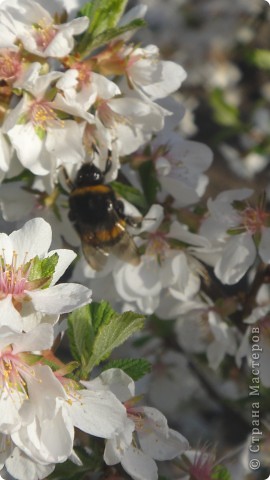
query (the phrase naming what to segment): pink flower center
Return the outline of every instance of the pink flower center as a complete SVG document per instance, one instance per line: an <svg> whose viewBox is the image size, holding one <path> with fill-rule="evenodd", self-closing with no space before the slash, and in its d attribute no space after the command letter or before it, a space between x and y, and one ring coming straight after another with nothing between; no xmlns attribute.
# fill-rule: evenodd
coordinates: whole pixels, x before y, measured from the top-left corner
<svg viewBox="0 0 270 480"><path fill-rule="evenodd" d="M78 63L74 63L71 68L77 70L78 74L79 87L80 86L81 87L90 83L91 79L91 70L88 64L84 62L81 63L77 62Z"/></svg>
<svg viewBox="0 0 270 480"><path fill-rule="evenodd" d="M29 113L30 115L30 120L34 127L40 128L45 131L48 127L63 126L63 122L58 118L49 101L43 100L35 100L31 105Z"/></svg>
<svg viewBox="0 0 270 480"><path fill-rule="evenodd" d="M18 53L4 49L0 51L0 80L9 81L14 81L19 75L21 71L22 66L22 62Z"/></svg>
<svg viewBox="0 0 270 480"><path fill-rule="evenodd" d="M164 232L156 231L158 232L149 233L149 237L148 244L146 250L146 255L153 256L157 256L160 260L164 260L165 257L170 248L169 244L166 239L166 235Z"/></svg>
<svg viewBox="0 0 270 480"><path fill-rule="evenodd" d="M125 116L118 113L112 110L109 104L106 100L103 100L97 103L98 114L101 121L106 128L115 128L119 123L125 124L129 123L129 121Z"/></svg>
<svg viewBox="0 0 270 480"><path fill-rule="evenodd" d="M0 258L0 300L4 298L10 294L16 297L22 297L26 288L28 281L28 276L30 269L31 263L26 267L25 261L27 256L26 252L25 257L23 264L17 267L17 254L14 250L13 254L11 264L6 263L5 258L4 251Z"/></svg>
<svg viewBox="0 0 270 480"><path fill-rule="evenodd" d="M128 417L129 418L134 422L136 431L141 431L144 429L145 423L145 415L140 411L133 407L129 407L128 402L125 404L126 408Z"/></svg>
<svg viewBox="0 0 270 480"><path fill-rule="evenodd" d="M197 480L211 480L213 472L214 462L213 456L206 454L203 450L202 452L198 452L195 457L193 464L190 466L189 471L191 477Z"/></svg>
<svg viewBox="0 0 270 480"><path fill-rule="evenodd" d="M242 213L243 225L247 231L251 233L253 235L257 233L260 233L263 227L267 226L267 224L269 217L269 213L259 208L253 208L248 206Z"/></svg>
<svg viewBox="0 0 270 480"><path fill-rule="evenodd" d="M47 24L45 20L41 20L38 24L34 26L35 31L34 35L36 42L37 46L41 49L39 50L45 51L48 46L57 34L57 31L53 23L51 23Z"/></svg>
<svg viewBox="0 0 270 480"><path fill-rule="evenodd" d="M30 375L33 376L35 372L26 363L22 361L19 354L13 354L11 345L0 351L0 392L5 390L12 394L16 391L23 393L27 398L27 394L25 377Z"/></svg>

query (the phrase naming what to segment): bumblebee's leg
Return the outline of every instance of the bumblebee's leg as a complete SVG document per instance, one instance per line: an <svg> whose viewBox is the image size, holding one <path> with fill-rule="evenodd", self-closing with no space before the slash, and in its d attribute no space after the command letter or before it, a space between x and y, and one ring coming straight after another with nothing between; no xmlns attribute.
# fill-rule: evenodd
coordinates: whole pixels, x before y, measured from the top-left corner
<svg viewBox="0 0 270 480"><path fill-rule="evenodd" d="M134 228L137 228L141 226L142 219L140 218L142 217L134 217L127 215L125 215L124 210L124 203L120 200L117 199L114 204L114 207L117 213L120 218L125 220L128 225Z"/></svg>
<svg viewBox="0 0 270 480"><path fill-rule="evenodd" d="M141 217L137 217L125 216L125 220L128 225L134 228L138 228L141 227L142 222L142 218Z"/></svg>
<svg viewBox="0 0 270 480"><path fill-rule="evenodd" d="M125 219L124 209L124 205L122 201L117 199L116 199L114 203L114 206L115 210L119 216L121 218Z"/></svg>
<svg viewBox="0 0 270 480"><path fill-rule="evenodd" d="M66 171L65 167L62 167L62 171L65 179L66 184L70 190L73 190L74 189L74 185L69 176L68 175L67 171Z"/></svg>

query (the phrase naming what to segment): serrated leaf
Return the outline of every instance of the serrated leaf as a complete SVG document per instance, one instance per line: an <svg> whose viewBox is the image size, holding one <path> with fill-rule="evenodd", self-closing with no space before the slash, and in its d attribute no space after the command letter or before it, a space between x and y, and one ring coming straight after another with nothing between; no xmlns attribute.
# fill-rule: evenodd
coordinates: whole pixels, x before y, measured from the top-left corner
<svg viewBox="0 0 270 480"><path fill-rule="evenodd" d="M160 185L157 179L156 173L153 162L151 160L144 162L140 165L139 170L139 174L143 190L148 206L149 207L156 202L156 195L160 189Z"/></svg>
<svg viewBox="0 0 270 480"><path fill-rule="evenodd" d="M132 186L124 184L120 182L115 181L111 183L111 185L115 192L132 204L144 211L148 210L147 209L147 203L144 196L139 190Z"/></svg>
<svg viewBox="0 0 270 480"><path fill-rule="evenodd" d="M214 114L214 119L220 124L229 127L235 127L240 128L241 124L239 117L239 109L225 101L223 93L220 89L216 89L211 93L210 98L210 104L213 110Z"/></svg>
<svg viewBox="0 0 270 480"><path fill-rule="evenodd" d="M231 476L226 467L222 465L216 465L213 470L213 472L211 476L211 480L231 480Z"/></svg>
<svg viewBox="0 0 270 480"><path fill-rule="evenodd" d="M101 301L100 303L96 302L92 302L89 306L89 312L94 331L96 333L101 325L109 323L110 318L114 315L116 315L116 313L112 308L109 303L105 301Z"/></svg>
<svg viewBox="0 0 270 480"><path fill-rule="evenodd" d="M121 369L135 381L139 380L141 378L145 375L150 372L152 367L150 362L145 359L138 358L130 359L119 359L113 360L106 364L103 370L107 370L111 368L117 368Z"/></svg>
<svg viewBox="0 0 270 480"><path fill-rule="evenodd" d="M270 70L270 51L265 49L256 49L251 52L249 52L247 57L248 61L257 67L266 70Z"/></svg>
<svg viewBox="0 0 270 480"><path fill-rule="evenodd" d="M52 277L55 271L55 268L58 262L59 256L57 253L55 253L47 258L41 259L37 256L28 263L25 267L26 271L29 267L30 268L28 276L28 280L34 284L35 284L36 288L41 287L43 288L49 284Z"/></svg>
<svg viewBox="0 0 270 480"><path fill-rule="evenodd" d="M97 365L108 357L114 349L123 343L132 335L143 327L144 317L133 312L126 312L121 315L117 314L111 318L109 324L103 324L99 330L95 339L92 352L92 355L86 369L90 373L93 367Z"/></svg>
<svg viewBox="0 0 270 480"><path fill-rule="evenodd" d="M68 327L67 332L70 344L70 347L73 358L79 362L83 372L85 367L89 361L94 340L94 331L92 323L92 318L90 312L90 305L86 305L76 310L68 315Z"/></svg>

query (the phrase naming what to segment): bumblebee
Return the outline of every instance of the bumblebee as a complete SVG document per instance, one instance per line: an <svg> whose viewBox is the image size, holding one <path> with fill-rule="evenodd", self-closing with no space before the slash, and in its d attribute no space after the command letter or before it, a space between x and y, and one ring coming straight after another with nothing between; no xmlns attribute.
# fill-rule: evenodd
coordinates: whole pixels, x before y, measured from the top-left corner
<svg viewBox="0 0 270 480"><path fill-rule="evenodd" d="M111 162L109 159L103 172L92 163L86 163L79 169L71 190L69 198L69 217L81 239L82 249L85 257L90 266L97 271L102 270L105 265L110 254L112 254L124 261L138 266L140 258L136 245L126 229L127 225L133 226L138 226L138 222L135 218L125 215L123 202L117 198L113 188L109 185L105 183L105 176L111 167Z"/></svg>

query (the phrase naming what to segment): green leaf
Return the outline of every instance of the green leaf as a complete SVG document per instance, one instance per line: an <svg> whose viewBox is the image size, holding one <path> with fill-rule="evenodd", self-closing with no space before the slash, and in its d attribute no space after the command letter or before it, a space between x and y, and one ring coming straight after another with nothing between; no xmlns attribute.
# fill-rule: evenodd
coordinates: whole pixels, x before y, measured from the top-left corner
<svg viewBox="0 0 270 480"><path fill-rule="evenodd" d="M111 368L117 368L121 369L135 381L138 380L151 371L151 363L145 359L138 358L130 359L118 359L110 361L104 368L103 370L107 370Z"/></svg>
<svg viewBox="0 0 270 480"><path fill-rule="evenodd" d="M95 38L107 32L115 27L121 17L126 5L127 0L93 0L85 5L84 5L80 11L80 15L86 16L90 19L89 27L82 37L78 45L78 51L85 56L90 53L91 49L108 41L104 39L94 43Z"/></svg>
<svg viewBox="0 0 270 480"><path fill-rule="evenodd" d="M105 31L94 37L91 35L84 41L87 46L86 51L83 47L84 52L83 53L84 56L88 55L92 50L102 46L108 43L114 39L120 36L129 31L135 30L144 26L145 26L146 22L142 19L135 19L128 24L119 27L111 28ZM81 45L78 51L82 51Z"/></svg>
<svg viewBox="0 0 270 480"><path fill-rule="evenodd" d="M231 476L226 467L222 465L216 465L213 470L213 472L211 476L211 480L231 480Z"/></svg>
<svg viewBox="0 0 270 480"><path fill-rule="evenodd" d="M109 303L105 301L101 301L100 303L96 302L92 302L89 306L89 312L94 331L96 333L102 324L108 324L112 316L115 315L115 312L111 307Z"/></svg>
<svg viewBox="0 0 270 480"><path fill-rule="evenodd" d="M78 43L77 50L81 55L82 59L83 58L87 57L91 52L93 50L107 44L114 39L120 36L129 31L135 30L144 26L145 26L146 22L142 19L133 19L130 23L117 27L109 28L100 33L95 35L91 33L86 32L80 42Z"/></svg>
<svg viewBox="0 0 270 480"><path fill-rule="evenodd" d="M94 342L92 353L90 360L85 369L90 373L93 367L97 365L108 357L114 349L123 343L132 335L143 327L144 321L144 317L133 312L126 312L121 315L116 314L111 317L108 324L104 323L101 325Z"/></svg>
<svg viewBox="0 0 270 480"><path fill-rule="evenodd" d="M120 182L115 181L111 183L111 185L116 193L137 207L142 210L145 211L147 210L147 203L144 196L139 190L132 186L124 184Z"/></svg>
<svg viewBox="0 0 270 480"><path fill-rule="evenodd" d="M88 33L90 33L94 36L110 28L116 26L122 15L125 9L128 0L92 0L92 1L84 5L80 11L80 15L87 16L90 20L90 24L88 29Z"/></svg>
<svg viewBox="0 0 270 480"><path fill-rule="evenodd" d="M144 162L140 165L139 170L139 174L143 190L148 206L149 207L156 202L156 195L160 189L160 185L157 178L153 162L151 160Z"/></svg>
<svg viewBox="0 0 270 480"><path fill-rule="evenodd" d="M56 252L54 254L44 259L41 259L37 256L25 265L26 271L30 267L28 278L29 281L38 283L39 281L41 287L44 288L48 286L55 271L55 268L58 262L59 256Z"/></svg>
<svg viewBox="0 0 270 480"><path fill-rule="evenodd" d="M87 305L74 311L68 315L68 327L67 332L70 344L70 347L73 358L79 362L81 366L82 371L84 371L85 367L89 361L91 354L93 344L94 340L94 331L92 323L92 319L90 311L90 305Z"/></svg>
<svg viewBox="0 0 270 480"><path fill-rule="evenodd" d="M239 110L234 106L225 101L223 93L220 89L216 89L211 92L209 100L214 113L214 118L216 122L222 125L229 127L235 127L240 128L241 124L239 117Z"/></svg>
<svg viewBox="0 0 270 480"><path fill-rule="evenodd" d="M265 49L256 49L251 52L249 52L247 57L248 61L257 67L261 69L268 70L270 70L270 51Z"/></svg>

